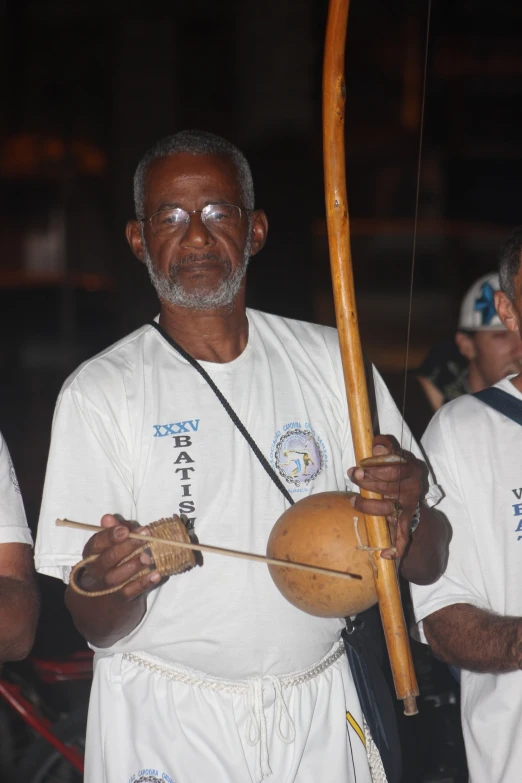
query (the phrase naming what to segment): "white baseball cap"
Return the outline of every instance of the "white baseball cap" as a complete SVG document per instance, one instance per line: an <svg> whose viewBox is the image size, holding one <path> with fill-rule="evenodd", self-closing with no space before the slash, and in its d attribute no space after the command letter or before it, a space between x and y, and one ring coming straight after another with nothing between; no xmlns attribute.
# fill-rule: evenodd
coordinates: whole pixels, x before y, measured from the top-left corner
<svg viewBox="0 0 522 783"><path fill-rule="evenodd" d="M462 300L457 330L476 331L503 330L505 329L496 311L494 300L494 293L500 289L499 277L498 273L490 273L483 276L473 283Z"/></svg>

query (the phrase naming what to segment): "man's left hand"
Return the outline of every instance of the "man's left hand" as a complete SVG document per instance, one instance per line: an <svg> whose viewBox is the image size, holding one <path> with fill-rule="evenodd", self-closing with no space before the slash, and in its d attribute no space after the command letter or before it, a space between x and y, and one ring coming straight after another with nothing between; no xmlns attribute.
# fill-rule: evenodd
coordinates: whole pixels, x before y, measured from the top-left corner
<svg viewBox="0 0 522 783"><path fill-rule="evenodd" d="M411 453L400 448L392 436L378 435L373 440L372 455L376 457L388 454L398 454L405 460L404 464L386 464L376 467L357 467L348 469L348 475L352 483L365 490L380 494L383 499L368 499L356 494L352 500L355 508L363 514L386 517L389 524L391 539L395 549L384 549L380 556L386 559L397 559L402 557L410 541L410 526L418 505L424 496L427 485L427 467Z"/></svg>

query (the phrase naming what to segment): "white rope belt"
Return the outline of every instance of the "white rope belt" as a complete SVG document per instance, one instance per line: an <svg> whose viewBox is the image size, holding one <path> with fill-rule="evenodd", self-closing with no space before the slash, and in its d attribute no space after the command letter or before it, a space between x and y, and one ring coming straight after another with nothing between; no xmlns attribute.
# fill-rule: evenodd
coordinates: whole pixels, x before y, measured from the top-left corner
<svg viewBox="0 0 522 783"><path fill-rule="evenodd" d="M345 653L344 643L340 640L325 657L310 667L285 676L266 675L261 678L233 681L208 676L204 673L170 664L146 653L126 653L122 657L139 667L147 669L165 678L196 687L224 693L241 694L245 696L248 710L248 717L245 735L246 742L252 746L258 746L256 762L256 780L261 781L272 774L269 762L267 728L263 695L266 684L271 684L275 694L275 708L277 712L275 727L278 738L285 744L291 744L295 738L295 727L283 694L283 689L298 686L313 679L326 670ZM285 722L287 727L285 732L282 727Z"/></svg>

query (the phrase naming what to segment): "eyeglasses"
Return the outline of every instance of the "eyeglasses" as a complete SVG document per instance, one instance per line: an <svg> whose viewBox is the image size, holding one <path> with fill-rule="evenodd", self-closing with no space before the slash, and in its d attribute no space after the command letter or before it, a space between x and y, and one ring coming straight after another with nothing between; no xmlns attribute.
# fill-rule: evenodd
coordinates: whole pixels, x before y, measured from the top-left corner
<svg viewBox="0 0 522 783"><path fill-rule="evenodd" d="M241 220L242 212L248 213L253 211L236 205L228 204L208 204L203 209L188 211L179 207L165 208L140 221L144 223L148 221L154 234L174 234L190 223L191 214L200 214L203 223L207 229L213 233L229 233L237 228Z"/></svg>

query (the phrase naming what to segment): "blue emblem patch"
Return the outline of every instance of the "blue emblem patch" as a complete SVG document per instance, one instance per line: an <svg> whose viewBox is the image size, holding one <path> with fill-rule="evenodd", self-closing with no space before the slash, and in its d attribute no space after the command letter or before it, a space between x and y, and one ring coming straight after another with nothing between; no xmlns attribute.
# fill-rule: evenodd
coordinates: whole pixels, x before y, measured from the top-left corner
<svg viewBox="0 0 522 783"><path fill-rule="evenodd" d="M496 315L496 310L494 300L494 290L489 282L485 282L482 286L481 291L481 295L475 301L474 309L481 314L481 326L488 326Z"/></svg>

